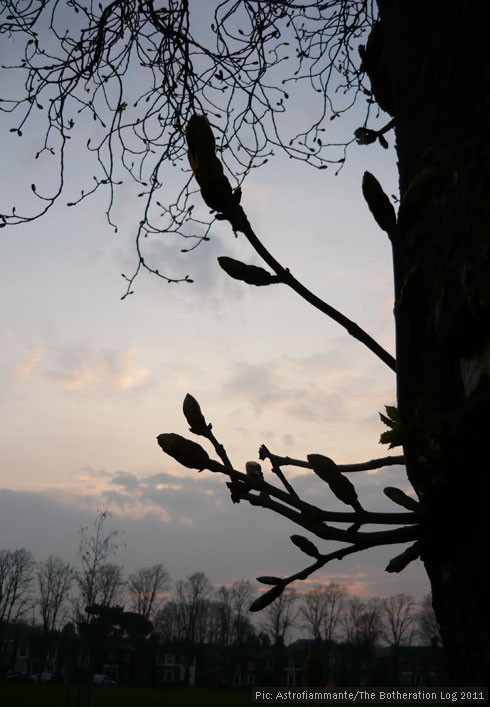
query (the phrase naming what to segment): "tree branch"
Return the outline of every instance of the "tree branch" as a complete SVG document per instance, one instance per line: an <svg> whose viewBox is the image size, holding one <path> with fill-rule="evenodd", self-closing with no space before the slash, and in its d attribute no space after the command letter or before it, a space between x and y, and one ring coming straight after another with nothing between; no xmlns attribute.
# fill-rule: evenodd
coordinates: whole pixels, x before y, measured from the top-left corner
<svg viewBox="0 0 490 707"><path fill-rule="evenodd" d="M348 472L356 472L373 470L392 465L404 465L405 462L403 454L398 456L390 456L374 459L364 462L349 464L337 464L338 470L343 473ZM269 459L274 466L293 466L311 469L312 465L306 460L301 460L285 456L281 456L271 453L265 445L261 445L259 452L259 459Z"/></svg>
<svg viewBox="0 0 490 707"><path fill-rule="evenodd" d="M306 301L344 328L351 336L363 344L392 370L396 372L396 362L393 356L387 352L384 348L357 324L313 293L294 277L288 268L283 267L266 248L254 232L243 209L240 205L236 205L233 211L225 216L230 222L234 230L242 232L255 250L276 274L281 282L287 285Z"/></svg>

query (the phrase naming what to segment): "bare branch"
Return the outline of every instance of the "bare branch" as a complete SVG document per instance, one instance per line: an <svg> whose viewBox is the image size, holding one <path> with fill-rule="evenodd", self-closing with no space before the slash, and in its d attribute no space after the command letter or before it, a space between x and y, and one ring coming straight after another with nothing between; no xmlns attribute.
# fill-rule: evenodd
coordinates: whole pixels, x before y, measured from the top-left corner
<svg viewBox="0 0 490 707"><path fill-rule="evenodd" d="M189 251L208 239L213 218L204 212L194 213L193 190L181 166L185 151L183 128L193 113L208 115L226 137L220 147L225 165L241 184L248 173L271 158L277 150L318 168L342 168L348 147L356 141L351 135L346 139L330 123L366 95L368 115L370 94L358 65L357 48L376 18L376 9L373 0L331 0L326 2L278 0L274 3L222 1L214 11L182 0L170 0L163 5L152 0L106 0L95 2L44 0L29 3L7 0L0 5L0 32L6 40L2 72L16 72L15 88L0 99L0 109L12 134L20 139L27 134L36 147L34 156L47 174L42 190L36 185L15 203L1 206L0 226L20 224L40 219L67 191L67 203L73 206L101 191L105 192L107 221L117 230L115 209L120 189L133 186L143 202L135 224L137 261L133 273L123 275L128 287L123 297L132 293L135 279L145 270L169 282L192 282L191 277L168 274L145 253L145 244L156 236L178 236L191 244L182 250ZM301 94L304 84L313 89L316 104L306 123L290 134L284 115ZM65 172L72 160L80 160L79 144L84 142L89 178L80 188L67 185ZM332 137L328 142L324 137L327 128Z"/></svg>
<svg viewBox="0 0 490 707"><path fill-rule="evenodd" d="M371 460L364 462L349 464L337 464L338 470L344 473L349 472L356 472L372 470L392 465L404 465L404 455L390 456ZM311 464L306 460L295 459L287 456L281 456L270 453L265 445L261 445L259 452L259 456L262 460L268 458L273 465L282 466L294 466L311 469Z"/></svg>

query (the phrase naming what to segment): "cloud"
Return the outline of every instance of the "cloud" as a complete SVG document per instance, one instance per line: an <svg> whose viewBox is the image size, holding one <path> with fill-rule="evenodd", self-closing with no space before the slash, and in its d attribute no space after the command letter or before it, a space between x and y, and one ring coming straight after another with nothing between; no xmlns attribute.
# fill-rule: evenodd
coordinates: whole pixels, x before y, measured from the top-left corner
<svg viewBox="0 0 490 707"><path fill-rule="evenodd" d="M232 397L245 395L257 414L274 409L294 418L309 421L325 421L329 422L344 419L352 414L353 401L366 395L372 396L373 392L369 382L362 376L354 372L347 372L343 362L336 362L335 357L325 354L318 354L303 358L296 358L285 355L260 363L249 363L245 361L235 361L230 375L223 385L224 395Z"/></svg>
<svg viewBox="0 0 490 707"><path fill-rule="evenodd" d="M111 480L111 484L121 486L128 492L133 491L137 489L140 483L137 477L133 473L125 471L120 471L115 473Z"/></svg>
<svg viewBox="0 0 490 707"><path fill-rule="evenodd" d="M126 574L162 561L175 580L189 576L192 572L202 570L216 584L230 583L240 577L254 578L266 574L286 576L305 567L305 557L289 540L290 534L298 532L298 528L284 518L244 503L232 504L223 481L203 474L194 479L183 478L180 489L161 490L157 495L158 479L142 475L138 492L134 494L106 485L102 494L72 495L62 491L25 492L0 489L0 532L3 548L28 547L39 561L52 553L60 555L66 560L76 564L81 526L91 527L97 508L109 508L113 513L107 528L123 531L123 544L118 552L117 561L125 567ZM393 576L383 572L388 560L404 549L397 546L375 548L327 566L306 583L297 583L296 588L301 591L320 583L336 582L347 585L351 591L367 596L375 594L385 595L407 592L420 596L428 592L428 582L420 562L412 563L403 574ZM332 545L315 539L323 552ZM110 477L115 480L121 472L114 472Z"/></svg>
<svg viewBox="0 0 490 707"><path fill-rule="evenodd" d="M26 353L21 363L17 366L16 373L22 379L29 379L34 374L45 357L45 347L37 345L31 347Z"/></svg>
<svg viewBox="0 0 490 707"><path fill-rule="evenodd" d="M94 391L104 393L125 392L139 388L150 380L150 370L137 362L137 347L132 345L122 350L109 350L93 345L85 345L80 347L62 350L57 362L48 375L57 388L69 392L75 392Z"/></svg>

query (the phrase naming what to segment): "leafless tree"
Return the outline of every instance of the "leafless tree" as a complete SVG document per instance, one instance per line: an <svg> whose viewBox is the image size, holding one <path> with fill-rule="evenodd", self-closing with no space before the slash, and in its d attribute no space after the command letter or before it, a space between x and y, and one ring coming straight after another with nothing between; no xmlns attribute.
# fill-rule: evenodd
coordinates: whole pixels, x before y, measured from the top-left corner
<svg viewBox="0 0 490 707"><path fill-rule="evenodd" d="M96 603L106 606L113 606L120 603L125 586L125 582L123 576L123 567L113 563L106 563L100 568L99 581L99 595Z"/></svg>
<svg viewBox="0 0 490 707"><path fill-rule="evenodd" d="M226 586L222 586L217 589L213 605L212 630L212 634L215 642L225 646L231 645L233 638L233 614L231 589Z"/></svg>
<svg viewBox="0 0 490 707"><path fill-rule="evenodd" d="M235 643L241 643L250 632L249 606L254 594L255 590L252 584L249 580L243 578L234 582L230 587L231 603L231 615L232 641Z"/></svg>
<svg viewBox="0 0 490 707"><path fill-rule="evenodd" d="M415 627L416 622L415 603L411 595L401 593L396 595L390 596L382 599L382 607L385 629L385 638L389 644L398 647L401 645L411 645L414 637Z"/></svg>
<svg viewBox="0 0 490 707"><path fill-rule="evenodd" d="M109 561L116 555L119 544L118 539L122 532L116 529L106 530L106 524L111 516L109 510L98 510L91 533L87 526L80 529L81 538L78 551L81 567L76 577L79 592L79 596L75 599L75 609L78 619L82 618L86 608L98 604L108 604L113 603L120 593L122 582L122 575L121 568Z"/></svg>
<svg viewBox="0 0 490 707"><path fill-rule="evenodd" d="M129 575L127 585L128 591L131 601L133 610L150 620L160 609L165 599L164 594L170 589L171 583L170 576L168 572L162 564L156 564L150 567L138 569L135 573Z"/></svg>
<svg viewBox="0 0 490 707"><path fill-rule="evenodd" d="M35 563L31 552L24 548L13 550L0 549L0 637L4 638L8 634L10 627L21 619L32 604L31 589L34 576Z"/></svg>
<svg viewBox="0 0 490 707"><path fill-rule="evenodd" d="M64 609L69 598L69 593L75 578L75 570L71 565L55 555L51 555L37 566L37 580L39 595L39 602L44 634L46 635L58 628L65 617Z"/></svg>
<svg viewBox="0 0 490 707"><path fill-rule="evenodd" d="M346 642L351 645L362 647L369 651L379 642L383 634L382 613L382 604L379 597L373 597L367 600L363 600L356 596L349 598L346 603L341 621L345 634Z"/></svg>
<svg viewBox="0 0 490 707"><path fill-rule="evenodd" d="M325 586L312 589L305 593L302 598L302 603L299 612L305 626L316 641L332 641L339 623L340 616L347 597L347 590L341 585L335 583L331 583Z"/></svg>
<svg viewBox="0 0 490 707"><path fill-rule="evenodd" d="M432 604L432 598L430 594L426 594L420 604L417 616L417 633L420 640L427 645L435 640L440 645L442 645L442 640L439 626Z"/></svg>
<svg viewBox="0 0 490 707"><path fill-rule="evenodd" d="M164 642L171 642L180 639L184 637L180 634L181 628L178 616L176 602L170 598L156 613L153 622L154 628L155 630Z"/></svg>
<svg viewBox="0 0 490 707"><path fill-rule="evenodd" d="M261 623L261 628L268 636L273 646L284 645L289 631L295 623L297 615L296 608L296 604L298 597L297 592L292 589L288 589L273 603L267 606L263 613L263 617Z"/></svg>
<svg viewBox="0 0 490 707"><path fill-rule="evenodd" d="M205 626L208 616L208 603L212 590L209 580L203 572L195 572L185 580L176 581L172 606L176 614L176 619L179 635L192 645L197 644L205 634Z"/></svg>

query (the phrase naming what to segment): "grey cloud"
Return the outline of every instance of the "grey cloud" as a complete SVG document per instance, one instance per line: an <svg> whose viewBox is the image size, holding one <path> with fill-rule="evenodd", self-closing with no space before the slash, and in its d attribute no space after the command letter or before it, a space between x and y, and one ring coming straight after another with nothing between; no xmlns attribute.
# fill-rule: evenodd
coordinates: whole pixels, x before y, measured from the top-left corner
<svg viewBox="0 0 490 707"><path fill-rule="evenodd" d="M139 479L132 473L127 471L120 471L115 473L111 480L111 484L124 487L128 491L137 489L141 483Z"/></svg>
<svg viewBox="0 0 490 707"><path fill-rule="evenodd" d="M158 512L147 511L137 516L115 511L110 520L110 527L124 531L124 547L120 548L117 561L124 566L127 573L158 562L165 564L174 579L184 578L196 570L203 570L212 581L219 584L233 581L239 577L253 578L267 574L284 576L305 567L305 557L289 540L290 535L298 531L297 527L285 519L246 504L232 504L224 483L219 490L216 481L204 475L195 480L197 485L204 482L201 493L196 486L184 490L180 502L175 494L171 499L176 511L174 522L163 522ZM54 499L47 493L23 492L2 489L0 493L0 526L1 546L7 548L26 547L32 551L36 559L43 559L51 553L60 554L66 561L76 562L80 526L91 525L102 497L72 500ZM359 576L371 592L387 594L403 591L423 596L428 590L428 582L420 563L414 563L401 575L390 577L383 571L389 559L397 554L398 548L377 549L345 559L341 564L328 565L322 573L311 581L333 581L337 578L350 581L355 588ZM179 514L186 503L192 505L187 510L194 520L192 525L179 522ZM206 502L207 492L217 491L217 496ZM298 582L298 589L308 588Z"/></svg>
<svg viewBox="0 0 490 707"><path fill-rule="evenodd" d="M181 481L177 477L167 473L163 472L160 472L144 478L142 481L144 484L151 487L159 485L168 485L174 487L181 485Z"/></svg>

